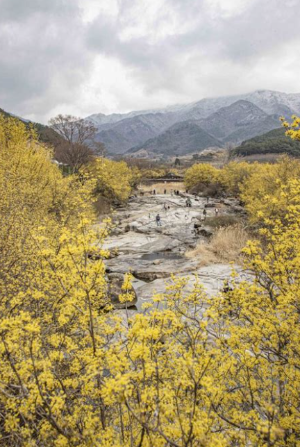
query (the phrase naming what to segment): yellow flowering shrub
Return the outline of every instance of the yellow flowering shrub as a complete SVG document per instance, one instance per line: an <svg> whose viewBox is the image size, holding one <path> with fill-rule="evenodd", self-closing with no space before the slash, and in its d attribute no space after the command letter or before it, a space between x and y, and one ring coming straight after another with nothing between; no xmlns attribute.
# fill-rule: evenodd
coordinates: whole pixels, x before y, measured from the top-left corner
<svg viewBox="0 0 300 447"><path fill-rule="evenodd" d="M136 183L139 177L139 174L136 169L132 169L123 161L115 161L99 157L87 168L88 174L90 176L96 181L95 193L105 197L113 201L117 201L121 202L127 200L131 193L133 187Z"/></svg>
<svg viewBox="0 0 300 447"><path fill-rule="evenodd" d="M219 170L211 165L203 163L198 163L200 164L195 164L186 170L184 178L185 184L188 189L192 188L198 185L198 184L209 185L216 182L218 179Z"/></svg>
<svg viewBox="0 0 300 447"><path fill-rule="evenodd" d="M290 191L293 181L300 178L300 161L284 157L273 165L269 164L257 164L254 171L244 182L241 186L241 197L245 204L251 220L255 222L266 223L265 218L272 220L281 216L283 220L290 202L298 199L294 195L294 191Z"/></svg>
<svg viewBox="0 0 300 447"><path fill-rule="evenodd" d="M91 193L95 184L88 180L84 184L75 177L64 178L56 165L51 162L51 154L38 142L35 134L18 121L0 117L0 246L1 256L0 289L1 294L0 309L0 383L0 442L4 445L71 445L82 440L82 446L90 436L90 430L96 433L92 415L87 414L89 386L85 379L93 375L91 364L95 365L103 355L101 349L110 337L115 324L113 319L105 332L99 316L108 305L105 276L105 269L103 260L108 254L100 248L107 231L104 227L99 234L91 229L93 221Z"/></svg>
<svg viewBox="0 0 300 447"><path fill-rule="evenodd" d="M290 137L295 140L300 140L300 117L293 115L292 118L292 122L290 123L287 122L283 116L281 119L283 125L286 129L286 135Z"/></svg>
<svg viewBox="0 0 300 447"><path fill-rule="evenodd" d="M221 169L219 173L219 179L220 183L224 186L229 193L236 195L240 193L240 189L244 182L256 171L258 167L257 163L252 164L245 162L230 162Z"/></svg>

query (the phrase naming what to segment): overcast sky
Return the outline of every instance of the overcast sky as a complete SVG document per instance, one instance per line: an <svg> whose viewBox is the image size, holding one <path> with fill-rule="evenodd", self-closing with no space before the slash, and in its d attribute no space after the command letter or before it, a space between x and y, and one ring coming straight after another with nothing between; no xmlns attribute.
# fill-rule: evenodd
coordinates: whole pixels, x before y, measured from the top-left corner
<svg viewBox="0 0 300 447"><path fill-rule="evenodd" d="M160 107L172 104L192 102L205 97L249 92L256 89L269 89L290 92L299 92L300 62L299 54L300 42L299 10L300 0L0 0L0 108L33 120L44 122L57 113L70 113L79 116L86 116L96 112L109 113Z"/></svg>

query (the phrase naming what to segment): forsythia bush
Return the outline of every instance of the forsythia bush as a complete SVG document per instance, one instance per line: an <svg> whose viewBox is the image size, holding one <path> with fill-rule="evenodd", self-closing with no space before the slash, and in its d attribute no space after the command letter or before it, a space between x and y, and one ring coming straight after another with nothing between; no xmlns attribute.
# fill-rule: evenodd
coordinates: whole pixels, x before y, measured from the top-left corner
<svg viewBox="0 0 300 447"><path fill-rule="evenodd" d="M219 172L219 170L208 164L200 163L199 164L195 164L191 167L186 170L184 179L186 187L189 189L199 184L208 185L217 181Z"/></svg>
<svg viewBox="0 0 300 447"><path fill-rule="evenodd" d="M300 161L283 155L275 164L263 163L265 164L241 162L231 162L219 170L207 164L196 164L187 170L185 176L185 187L192 188L200 184L215 185L220 192L219 184L223 187L225 193L237 196L243 201L251 222L263 225L267 224L267 219L272 220L280 217L284 224L287 206L291 203L298 200L290 189L290 181L300 179Z"/></svg>
<svg viewBox="0 0 300 447"><path fill-rule="evenodd" d="M293 202L298 199L294 197L294 193L290 190L290 181L296 179L300 179L300 161L286 157L283 157L280 161L272 165L268 164L256 164L254 171L244 182L240 187L242 200L244 201L251 220L255 222L265 223L266 218L273 220L280 217L284 221L288 206Z"/></svg>
<svg viewBox="0 0 300 447"><path fill-rule="evenodd" d="M107 230L95 231L90 203L95 186L94 181L85 180L84 184L75 177L63 178L56 166L51 163L49 153L37 142L35 134L13 120L0 119L0 242L1 258L0 285L0 445L22 447L42 446L119 447L225 447L229 446L296 447L300 445L300 312L299 297L300 275L300 182L298 178L289 178L277 187L276 197L285 201L284 221L280 217L268 221L262 231L264 246L251 242L245 250L247 266L253 273L253 280L237 285L232 274L230 290L210 300L197 282L189 293L183 293L184 279L172 278L165 296L155 295L153 304L145 312L127 320L112 313L107 299L104 260L108 254L100 247ZM130 275L123 284L124 298L130 296Z"/></svg>
<svg viewBox="0 0 300 447"><path fill-rule="evenodd" d="M234 194L240 194L240 189L243 184L256 170L259 165L256 163L252 164L245 162L230 162L221 169L219 175L219 181L226 189L229 193Z"/></svg>
<svg viewBox="0 0 300 447"><path fill-rule="evenodd" d="M151 178L156 178L163 177L165 174L166 176L167 171L166 169L160 168L147 169L143 168L142 170L141 168L141 174L142 178L146 179Z"/></svg>
<svg viewBox="0 0 300 447"><path fill-rule="evenodd" d="M136 182L136 178L139 178L139 173L135 169L131 169L126 163L122 161L118 162L98 157L87 169L88 175L95 179L96 183L95 193L112 200L120 201L121 202L126 200L131 195L132 187Z"/></svg>
<svg viewBox="0 0 300 447"><path fill-rule="evenodd" d="M98 234L90 229L92 221L91 193L95 185L88 181L83 185L75 178L63 178L59 170L51 161L49 152L39 144L34 131L28 131L20 122L0 116L0 249L1 255L0 288L1 299L0 306L0 443L5 446L62 445L72 445L82 441L83 446L92 422L87 410L89 406L87 376L92 373L92 359L98 357L99 342L105 345L114 323L104 332L98 316L107 303L103 258L107 255L98 247L106 233ZM93 262L88 261L95 252L97 256Z"/></svg>
<svg viewBox="0 0 300 447"><path fill-rule="evenodd" d="M300 117L298 117L295 115L293 115L292 118L292 123L288 123L284 118L281 118L283 125L287 130L286 134L292 138L294 140L300 140Z"/></svg>

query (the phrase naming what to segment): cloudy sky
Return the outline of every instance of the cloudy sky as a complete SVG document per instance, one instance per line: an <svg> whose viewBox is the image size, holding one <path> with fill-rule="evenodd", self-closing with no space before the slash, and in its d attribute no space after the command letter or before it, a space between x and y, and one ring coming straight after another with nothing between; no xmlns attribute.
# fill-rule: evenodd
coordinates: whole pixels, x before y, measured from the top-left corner
<svg viewBox="0 0 300 447"><path fill-rule="evenodd" d="M22 0L0 0L0 108L33 120L44 122L57 113L70 113L79 116L87 116L93 113L109 113L161 107L171 104L193 102L204 97L248 92L257 89L269 89L290 92L299 92L300 60L299 56L300 40L299 12L300 0Z"/></svg>

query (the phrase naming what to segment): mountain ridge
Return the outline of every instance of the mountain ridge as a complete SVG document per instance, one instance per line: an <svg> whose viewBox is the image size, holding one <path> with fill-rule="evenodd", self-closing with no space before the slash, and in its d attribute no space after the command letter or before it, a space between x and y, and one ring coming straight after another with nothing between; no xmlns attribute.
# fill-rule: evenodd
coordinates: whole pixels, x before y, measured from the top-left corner
<svg viewBox="0 0 300 447"><path fill-rule="evenodd" d="M115 117L114 123L123 119L149 113L177 113L182 114L189 113L198 109L205 109L204 113L208 116L220 108L225 107L241 99L247 100L252 102L267 113L272 114L276 113L276 105L283 105L293 111L300 114L300 93L287 93L264 89L260 89L248 93L237 95L225 95L214 97L206 97L194 102L189 103L172 105L165 107L154 109L147 109L134 111L123 113L113 113L108 115L101 113L95 113L86 117L85 119L92 121L95 125L100 124L97 120L97 116L102 116L105 122ZM280 112L277 107L277 113L281 114Z"/></svg>
<svg viewBox="0 0 300 447"><path fill-rule="evenodd" d="M268 116L267 113L249 101L241 99L226 107L221 108L204 119L199 121L199 126L215 137L222 140L235 131L242 127L246 127L254 123L256 123L264 119Z"/></svg>
<svg viewBox="0 0 300 447"><path fill-rule="evenodd" d="M153 139L158 138L159 141L165 141L164 137L157 138L177 123L195 121L201 129L224 144L229 143L238 144L247 139L281 126L278 119L282 115L289 116L293 114L300 114L300 93L290 94L268 90L257 90L246 94L206 98L187 104L169 106L165 108L130 112L125 114L113 114L109 115L95 114L89 117L98 130L97 139L105 144L110 155L136 152L136 149L145 146L153 145ZM174 154L178 149L178 142L174 134L173 144L168 138L167 148L160 144L160 148L162 156L170 152L173 146ZM243 112L243 119L240 119L238 111L234 113L230 107L237 103L241 105L241 101L248 104L248 112ZM204 150L204 143L209 144L206 134L202 132L203 140L200 139L201 132L199 130L199 151ZM194 152L195 142L192 137L188 139L191 143L190 152ZM225 116L220 115L220 109L225 109ZM183 152L187 151L188 147L184 145ZM184 133L188 137L185 128ZM155 146L155 151L159 150Z"/></svg>
<svg viewBox="0 0 300 447"><path fill-rule="evenodd" d="M156 137L149 140L145 143L137 147L130 149L127 153L134 153L140 150L146 150L153 154L158 154L162 153L167 156L180 155L185 155L194 152L199 152L199 150L203 150L208 147L221 148L222 143L204 130L194 121L184 121L182 122L176 123L161 134ZM162 146L164 150L161 152Z"/></svg>

